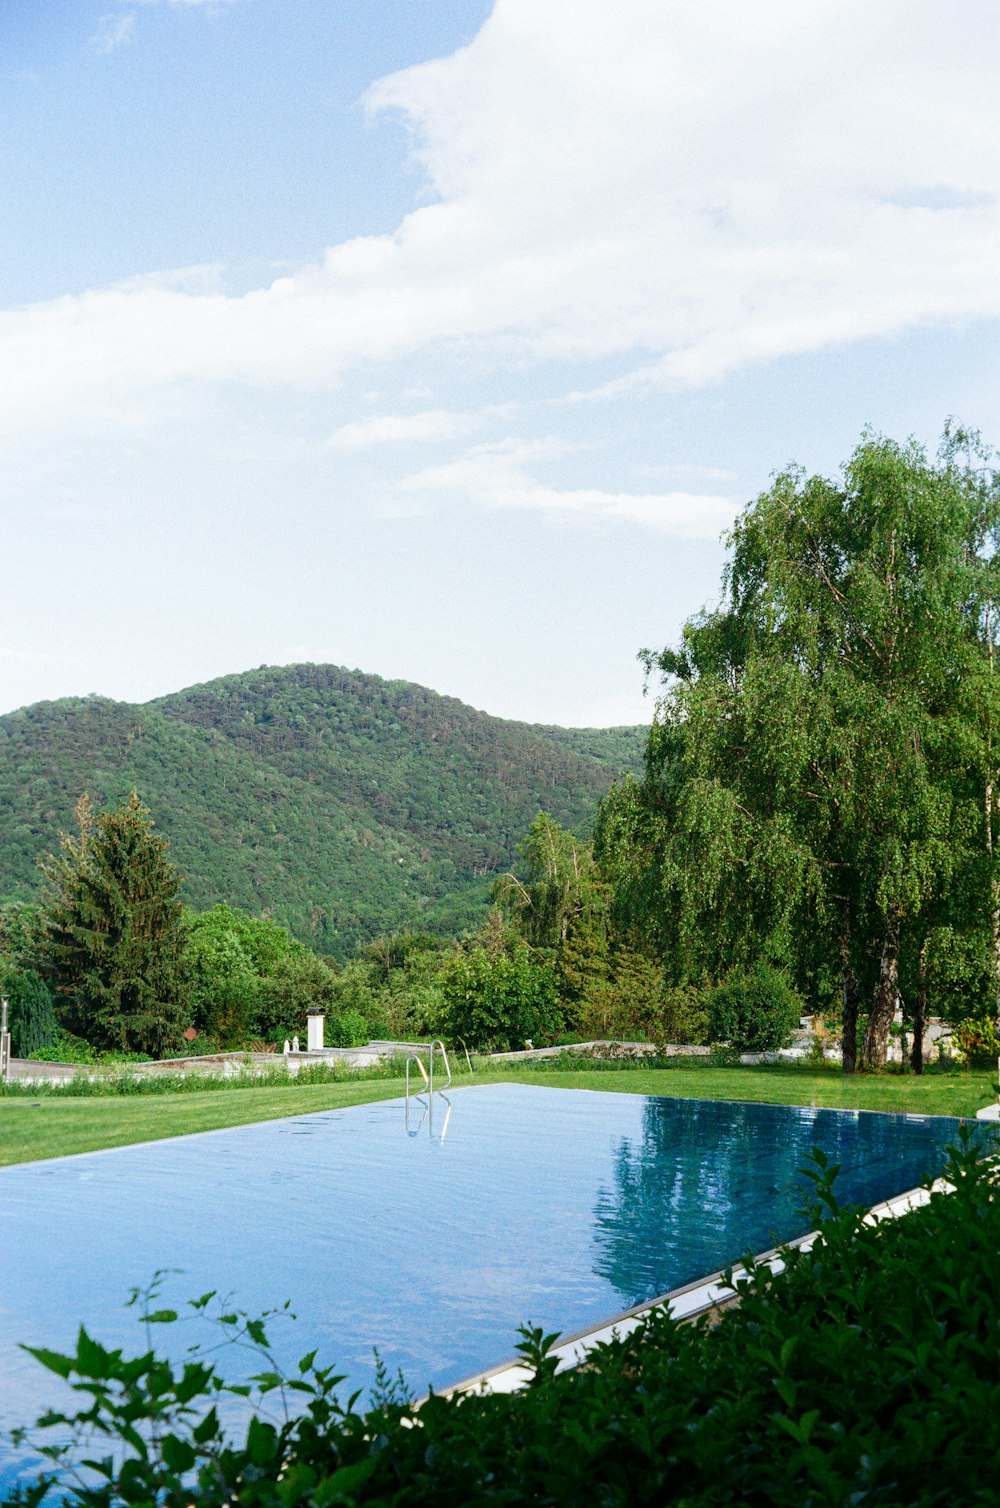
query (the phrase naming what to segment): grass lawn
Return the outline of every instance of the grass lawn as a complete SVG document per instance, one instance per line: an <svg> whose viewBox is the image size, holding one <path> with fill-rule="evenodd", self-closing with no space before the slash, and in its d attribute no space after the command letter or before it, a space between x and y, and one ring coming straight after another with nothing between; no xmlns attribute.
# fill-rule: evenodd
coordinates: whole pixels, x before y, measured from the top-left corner
<svg viewBox="0 0 1000 1508"><path fill-rule="evenodd" d="M364 1103L403 1095L402 1078L282 1088L263 1087L128 1097L0 1097L0 1166ZM958 1116L969 1116L996 1097L996 1078L990 1071L931 1073L920 1078L891 1074L846 1079L835 1067L789 1064L736 1067L706 1066L700 1060L682 1059L668 1069L625 1068L556 1070L504 1069L495 1073L456 1076L455 1085L509 1082L592 1090Z"/></svg>
<svg viewBox="0 0 1000 1508"><path fill-rule="evenodd" d="M374 1079L290 1088L250 1087L244 1090L173 1093L135 1097L78 1098L40 1095L36 1101L20 1097L0 1098L0 1166L261 1121L370 1102L403 1094L404 1080Z"/></svg>
<svg viewBox="0 0 1000 1508"><path fill-rule="evenodd" d="M578 1089L610 1090L655 1095L969 1117L996 1097L996 1075L987 1069L928 1074L919 1077L897 1074L844 1076L835 1065L821 1066L787 1063L749 1067L706 1065L699 1059L680 1059L668 1069L589 1069L538 1071L507 1071L489 1078Z"/></svg>

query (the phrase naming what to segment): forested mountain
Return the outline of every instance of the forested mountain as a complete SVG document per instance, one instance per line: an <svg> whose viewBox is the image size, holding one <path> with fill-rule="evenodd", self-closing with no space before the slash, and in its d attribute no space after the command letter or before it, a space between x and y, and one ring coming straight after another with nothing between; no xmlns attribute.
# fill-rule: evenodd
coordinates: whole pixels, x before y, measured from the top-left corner
<svg viewBox="0 0 1000 1508"><path fill-rule="evenodd" d="M58 830L71 827L74 804L84 791L100 806L137 789L172 845L171 856L184 876L185 899L198 908L222 901L273 914L319 950L343 957L357 942L402 926L455 932L481 916L492 877L512 862L517 844L540 807L577 832L587 833L597 801L617 773L640 766L645 729L571 730L500 720L424 688L330 666L302 665L236 674L139 706L93 697L39 703L0 718L0 896L29 897L37 889L37 858L56 847Z"/></svg>

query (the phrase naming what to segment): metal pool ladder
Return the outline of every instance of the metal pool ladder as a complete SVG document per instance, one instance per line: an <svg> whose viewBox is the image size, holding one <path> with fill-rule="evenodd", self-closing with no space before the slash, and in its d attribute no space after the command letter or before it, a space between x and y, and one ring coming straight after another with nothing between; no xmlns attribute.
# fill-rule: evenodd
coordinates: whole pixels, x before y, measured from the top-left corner
<svg viewBox="0 0 1000 1508"><path fill-rule="evenodd" d="M429 1131L432 1138L434 1134L433 1119L433 1096L435 1092L442 1095L448 1108L438 1139L443 1142L451 1112L451 1104L444 1092L452 1084L452 1076L444 1042L437 1038L430 1044L428 1066L426 1070L421 1056L415 1049L408 1053L405 1066L405 1125L408 1136L417 1136L426 1115L430 1117ZM415 1063L423 1080L423 1087L427 1095L425 1100L418 1090L413 1091L413 1096L424 1108L416 1129L410 1129L410 1065ZM443 1086L435 1090L434 1079L435 1050L439 1051L447 1079Z"/></svg>

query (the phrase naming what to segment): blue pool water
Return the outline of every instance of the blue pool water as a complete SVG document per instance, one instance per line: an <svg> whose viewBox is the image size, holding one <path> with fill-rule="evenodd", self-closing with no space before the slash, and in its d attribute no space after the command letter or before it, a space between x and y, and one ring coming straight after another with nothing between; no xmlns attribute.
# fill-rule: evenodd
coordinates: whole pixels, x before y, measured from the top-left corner
<svg viewBox="0 0 1000 1508"><path fill-rule="evenodd" d="M358 1388L371 1382L375 1345L393 1370L399 1365L415 1392L449 1384L510 1357L520 1322L569 1334L808 1229L800 1172L812 1147L820 1146L844 1168L838 1186L842 1200L871 1205L938 1173L959 1125L955 1120L661 1098L504 1084L454 1090L444 1137L445 1104L436 1097L432 1122L398 1100L0 1170L0 1431L33 1418L54 1399L55 1381L19 1350L16 1343L71 1348L80 1320L104 1343L142 1348L134 1312L122 1307L129 1288L147 1283L155 1269L174 1268L163 1301L177 1306L212 1287L231 1294L251 1313L290 1300L298 1320L273 1327L275 1350L286 1364L314 1347ZM0 1488L19 1470L13 1449L0 1438Z"/></svg>

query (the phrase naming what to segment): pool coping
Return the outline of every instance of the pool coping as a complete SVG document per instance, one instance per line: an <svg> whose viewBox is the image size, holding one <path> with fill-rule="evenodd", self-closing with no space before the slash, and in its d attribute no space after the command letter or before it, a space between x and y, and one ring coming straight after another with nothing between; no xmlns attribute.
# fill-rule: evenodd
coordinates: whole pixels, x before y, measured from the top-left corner
<svg viewBox="0 0 1000 1508"><path fill-rule="evenodd" d="M582 1363L593 1349L616 1339L623 1339L638 1329L652 1312L666 1309L679 1322L687 1322L733 1303L738 1297L738 1284L748 1276L746 1265L739 1262L637 1305L595 1325L562 1338L548 1354L557 1360L556 1372L566 1371ZM436 1396L476 1393L506 1394L516 1392L529 1385L535 1370L521 1361L509 1360L435 1392ZM864 1218L867 1224L901 1217L928 1204L933 1193L950 1193L953 1186L941 1177L929 1185L911 1189L871 1207ZM786 1266L783 1253L794 1249L809 1251L819 1235L815 1230L754 1256L755 1264L768 1267L772 1276L779 1276ZM732 1282L724 1281L724 1272L730 1271ZM427 1400L421 1398L415 1408Z"/></svg>

